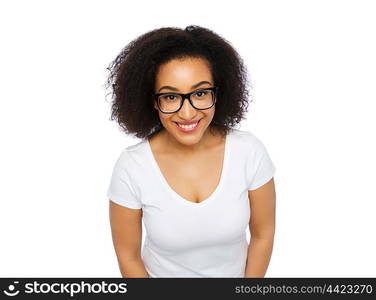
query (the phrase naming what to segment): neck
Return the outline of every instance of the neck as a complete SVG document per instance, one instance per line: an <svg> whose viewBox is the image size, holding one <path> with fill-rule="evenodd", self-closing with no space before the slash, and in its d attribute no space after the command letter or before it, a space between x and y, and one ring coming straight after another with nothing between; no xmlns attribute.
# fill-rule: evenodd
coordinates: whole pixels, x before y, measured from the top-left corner
<svg viewBox="0 0 376 300"><path fill-rule="evenodd" d="M163 140L164 147L170 151L168 152L172 152L176 154L181 154L186 157L195 155L201 153L206 150L213 145L213 143L216 139L212 132L207 128L204 133L201 139L197 143L191 144L182 144L164 129L161 133L161 140Z"/></svg>

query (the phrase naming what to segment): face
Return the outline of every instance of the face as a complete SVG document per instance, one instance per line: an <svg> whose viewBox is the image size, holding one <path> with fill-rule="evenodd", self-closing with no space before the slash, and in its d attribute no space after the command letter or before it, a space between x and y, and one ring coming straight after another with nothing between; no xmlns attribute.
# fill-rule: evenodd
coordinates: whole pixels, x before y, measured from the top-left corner
<svg viewBox="0 0 376 300"><path fill-rule="evenodd" d="M175 59L159 66L157 72L154 93L164 93L168 92L185 94L199 89L213 87L214 83L211 72L209 63L205 60L201 58L186 58L182 59ZM188 146L196 144L201 140L208 128L214 116L215 110L215 105L208 109L204 110L197 110L189 103L188 99L185 99L183 105L179 111L174 113L166 114L159 111L156 101L154 101L154 106L158 111L161 122L168 134L180 143ZM200 121L193 130L179 128L177 123L182 122L192 122L195 121Z"/></svg>

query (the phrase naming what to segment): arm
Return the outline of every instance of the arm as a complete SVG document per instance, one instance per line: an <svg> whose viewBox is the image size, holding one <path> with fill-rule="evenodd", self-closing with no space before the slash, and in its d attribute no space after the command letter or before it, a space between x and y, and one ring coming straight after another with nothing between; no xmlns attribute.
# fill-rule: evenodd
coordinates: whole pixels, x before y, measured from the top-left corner
<svg viewBox="0 0 376 300"><path fill-rule="evenodd" d="M122 206L110 201L110 209L109 207L111 229L113 242L120 270L123 277L149 277L141 258L142 227L142 209L133 209Z"/></svg>
<svg viewBox="0 0 376 300"><path fill-rule="evenodd" d="M269 264L272 252L275 229L275 208L276 196L274 182L274 177L269 182L257 189L248 191L249 201L250 201L251 217L249 225L251 236L250 243L248 249L248 254L245 272L245 277L264 277Z"/></svg>

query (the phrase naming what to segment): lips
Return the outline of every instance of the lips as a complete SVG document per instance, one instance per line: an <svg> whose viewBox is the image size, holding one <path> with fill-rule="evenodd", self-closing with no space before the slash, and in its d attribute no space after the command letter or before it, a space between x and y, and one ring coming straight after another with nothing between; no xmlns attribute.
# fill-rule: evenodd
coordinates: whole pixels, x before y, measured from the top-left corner
<svg viewBox="0 0 376 300"><path fill-rule="evenodd" d="M175 122L176 124L185 125L191 125L197 123L201 121L201 119L198 119L200 120L196 120L191 122L181 122L183 123L179 122Z"/></svg>
<svg viewBox="0 0 376 300"><path fill-rule="evenodd" d="M185 128L178 125L178 122L173 122L175 123L178 130L182 132L192 132L196 130L199 126L199 124L201 120L201 119L199 120L195 123L192 124L197 124L192 128Z"/></svg>

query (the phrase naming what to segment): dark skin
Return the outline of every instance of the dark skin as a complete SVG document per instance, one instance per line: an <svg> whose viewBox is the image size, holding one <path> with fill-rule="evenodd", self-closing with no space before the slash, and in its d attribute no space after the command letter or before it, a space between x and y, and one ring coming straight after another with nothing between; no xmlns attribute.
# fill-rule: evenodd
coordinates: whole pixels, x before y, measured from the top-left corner
<svg viewBox="0 0 376 300"><path fill-rule="evenodd" d="M207 110L195 110L186 99L178 112L171 114L158 113L164 129L149 139L153 154L164 176L172 189L188 201L197 202L205 201L215 189L219 182L223 160L225 139L218 134L211 133L208 129L215 113L215 106ZM251 235L245 272L245 277L264 277L271 257L275 228L275 206L276 196L273 178L268 183L253 191L248 192L249 201L252 212L252 217L249 224ZM124 207L110 201L110 217L113 240L121 272L123 277L149 277L141 258L142 224L142 209L132 209ZM188 93L196 89L214 86L210 67L207 61L199 58L188 58L184 59L173 60L159 67L156 78L155 92L169 92ZM177 129L175 122L192 121L192 120L201 120L197 129L189 133L182 132ZM200 82L206 82L194 88ZM157 109L156 102L153 106ZM167 86L171 88L162 88Z"/></svg>

